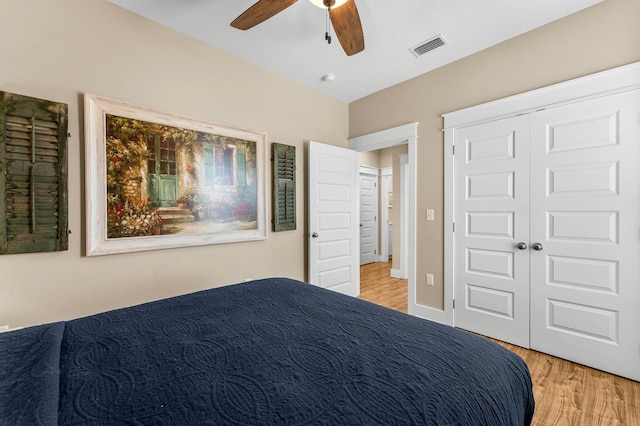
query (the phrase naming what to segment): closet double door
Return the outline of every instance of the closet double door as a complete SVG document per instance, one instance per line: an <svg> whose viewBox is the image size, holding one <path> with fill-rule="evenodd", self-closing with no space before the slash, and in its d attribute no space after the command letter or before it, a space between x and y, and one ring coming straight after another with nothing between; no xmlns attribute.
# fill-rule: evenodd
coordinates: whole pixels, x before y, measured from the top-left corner
<svg viewBox="0 0 640 426"><path fill-rule="evenodd" d="M634 90L513 117L456 129L454 137L454 294L455 300L454 323L458 327L640 381L640 90Z"/></svg>

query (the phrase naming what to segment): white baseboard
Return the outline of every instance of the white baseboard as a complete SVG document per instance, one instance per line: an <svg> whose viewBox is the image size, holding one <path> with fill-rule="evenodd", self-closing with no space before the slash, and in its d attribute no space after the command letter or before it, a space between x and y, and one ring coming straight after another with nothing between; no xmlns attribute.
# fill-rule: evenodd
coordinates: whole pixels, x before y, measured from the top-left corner
<svg viewBox="0 0 640 426"><path fill-rule="evenodd" d="M417 304L410 307L409 314L413 315L417 317L430 320L444 324L450 325L452 324L446 324L445 319L445 312L441 310Z"/></svg>
<svg viewBox="0 0 640 426"><path fill-rule="evenodd" d="M392 278L406 279L408 277L403 276L400 270L392 268L390 274Z"/></svg>

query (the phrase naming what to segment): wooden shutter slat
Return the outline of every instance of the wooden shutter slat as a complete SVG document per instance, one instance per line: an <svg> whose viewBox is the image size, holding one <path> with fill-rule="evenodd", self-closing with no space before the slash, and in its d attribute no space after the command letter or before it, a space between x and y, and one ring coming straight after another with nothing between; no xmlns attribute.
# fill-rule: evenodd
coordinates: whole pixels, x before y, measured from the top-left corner
<svg viewBox="0 0 640 426"><path fill-rule="evenodd" d="M31 138L29 134L22 132L6 132L7 139L6 140L6 144L9 146L31 146ZM58 143L56 136L44 135L36 134L36 147L47 147L47 144L49 144L48 146L57 148Z"/></svg>
<svg viewBox="0 0 640 426"><path fill-rule="evenodd" d="M37 135L36 140L36 148L43 149L47 149L59 151L58 147L57 138L54 138L46 140L41 139ZM32 145L28 139L15 139L7 138L6 143L7 147L29 147Z"/></svg>
<svg viewBox="0 0 640 426"><path fill-rule="evenodd" d="M22 241L16 240L7 245L5 252L5 254L10 254L29 253L38 252L59 251L60 241L57 239L40 239L36 240L32 240Z"/></svg>
<svg viewBox="0 0 640 426"><path fill-rule="evenodd" d="M19 115L7 114L6 121L7 127L12 126L31 126L31 118L34 115L25 114L27 115ZM52 115L49 120L44 120L40 118L36 117L35 123L37 128L44 128L55 129L56 131L51 134L57 134L57 131L58 126L55 120L56 117Z"/></svg>
<svg viewBox="0 0 640 426"><path fill-rule="evenodd" d="M17 152L8 151L6 157L7 160L22 161L29 161L29 160L24 159L28 157L30 158L32 154L28 154ZM43 155L36 155L35 158L36 162L57 163L58 161L57 156Z"/></svg>
<svg viewBox="0 0 640 426"><path fill-rule="evenodd" d="M28 219L30 205L26 204L15 203L8 206L6 216L8 218L22 218L27 217ZM37 217L40 218L53 217L57 217L57 204L50 206L36 205Z"/></svg>
<svg viewBox="0 0 640 426"><path fill-rule="evenodd" d="M27 233L29 230L29 225L33 223L30 216L24 217L13 217L12 218L10 214L7 218L7 227L9 231L13 230L13 232L8 232L9 234L13 233L16 234L22 232ZM50 229L54 229L57 225L57 218L52 215L49 217L39 217L35 220L37 225L44 225L48 227L46 228L40 229L33 234L47 234Z"/></svg>
<svg viewBox="0 0 640 426"><path fill-rule="evenodd" d="M35 191L37 198L49 197L57 195L57 191L54 189L42 188L40 185L36 184ZM23 196L28 197L31 191L27 188L16 188L11 190L7 189L6 194L8 196L16 197L17 196Z"/></svg>
<svg viewBox="0 0 640 426"><path fill-rule="evenodd" d="M8 133L11 135L17 135L18 138L23 138L23 134L27 133L31 133L31 124L20 124L9 122L7 122L6 128ZM36 123L36 134L42 137L57 137L57 129L46 126L39 126ZM55 125L55 123L52 124Z"/></svg>
<svg viewBox="0 0 640 426"><path fill-rule="evenodd" d="M28 140L30 141L32 137L30 129L26 131L22 131L14 130L7 129L6 134L9 139L24 140ZM56 142L57 140L57 135L53 134L43 134L36 131L36 137L38 140L42 140Z"/></svg>
<svg viewBox="0 0 640 426"><path fill-rule="evenodd" d="M29 176L30 172L30 167L31 163L22 161L14 161L12 162L7 162L7 174L18 176L25 175ZM36 163L35 172L37 176L44 177L53 177L58 176L58 169L57 164L51 163L46 163Z"/></svg>

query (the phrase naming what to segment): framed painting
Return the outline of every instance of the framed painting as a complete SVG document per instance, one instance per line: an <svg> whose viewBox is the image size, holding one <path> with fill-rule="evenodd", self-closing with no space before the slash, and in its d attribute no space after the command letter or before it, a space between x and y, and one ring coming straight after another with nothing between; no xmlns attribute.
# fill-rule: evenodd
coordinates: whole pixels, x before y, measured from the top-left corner
<svg viewBox="0 0 640 426"><path fill-rule="evenodd" d="M260 240L267 239L266 172L266 133L240 128L134 105L125 102L85 93L85 120L86 252L88 256L192 246Z"/></svg>

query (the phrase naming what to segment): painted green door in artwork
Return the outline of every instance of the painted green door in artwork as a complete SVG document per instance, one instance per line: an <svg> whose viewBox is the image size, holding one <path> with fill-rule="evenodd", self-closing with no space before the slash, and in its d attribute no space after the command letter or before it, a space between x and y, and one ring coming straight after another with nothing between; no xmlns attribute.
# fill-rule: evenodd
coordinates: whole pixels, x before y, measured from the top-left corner
<svg viewBox="0 0 640 426"><path fill-rule="evenodd" d="M174 205L178 194L177 183L176 142L172 139L166 139L159 135L153 135L149 137L149 144L148 148L149 154L148 166L149 174L149 194L152 202L156 203L160 206L169 206Z"/></svg>

